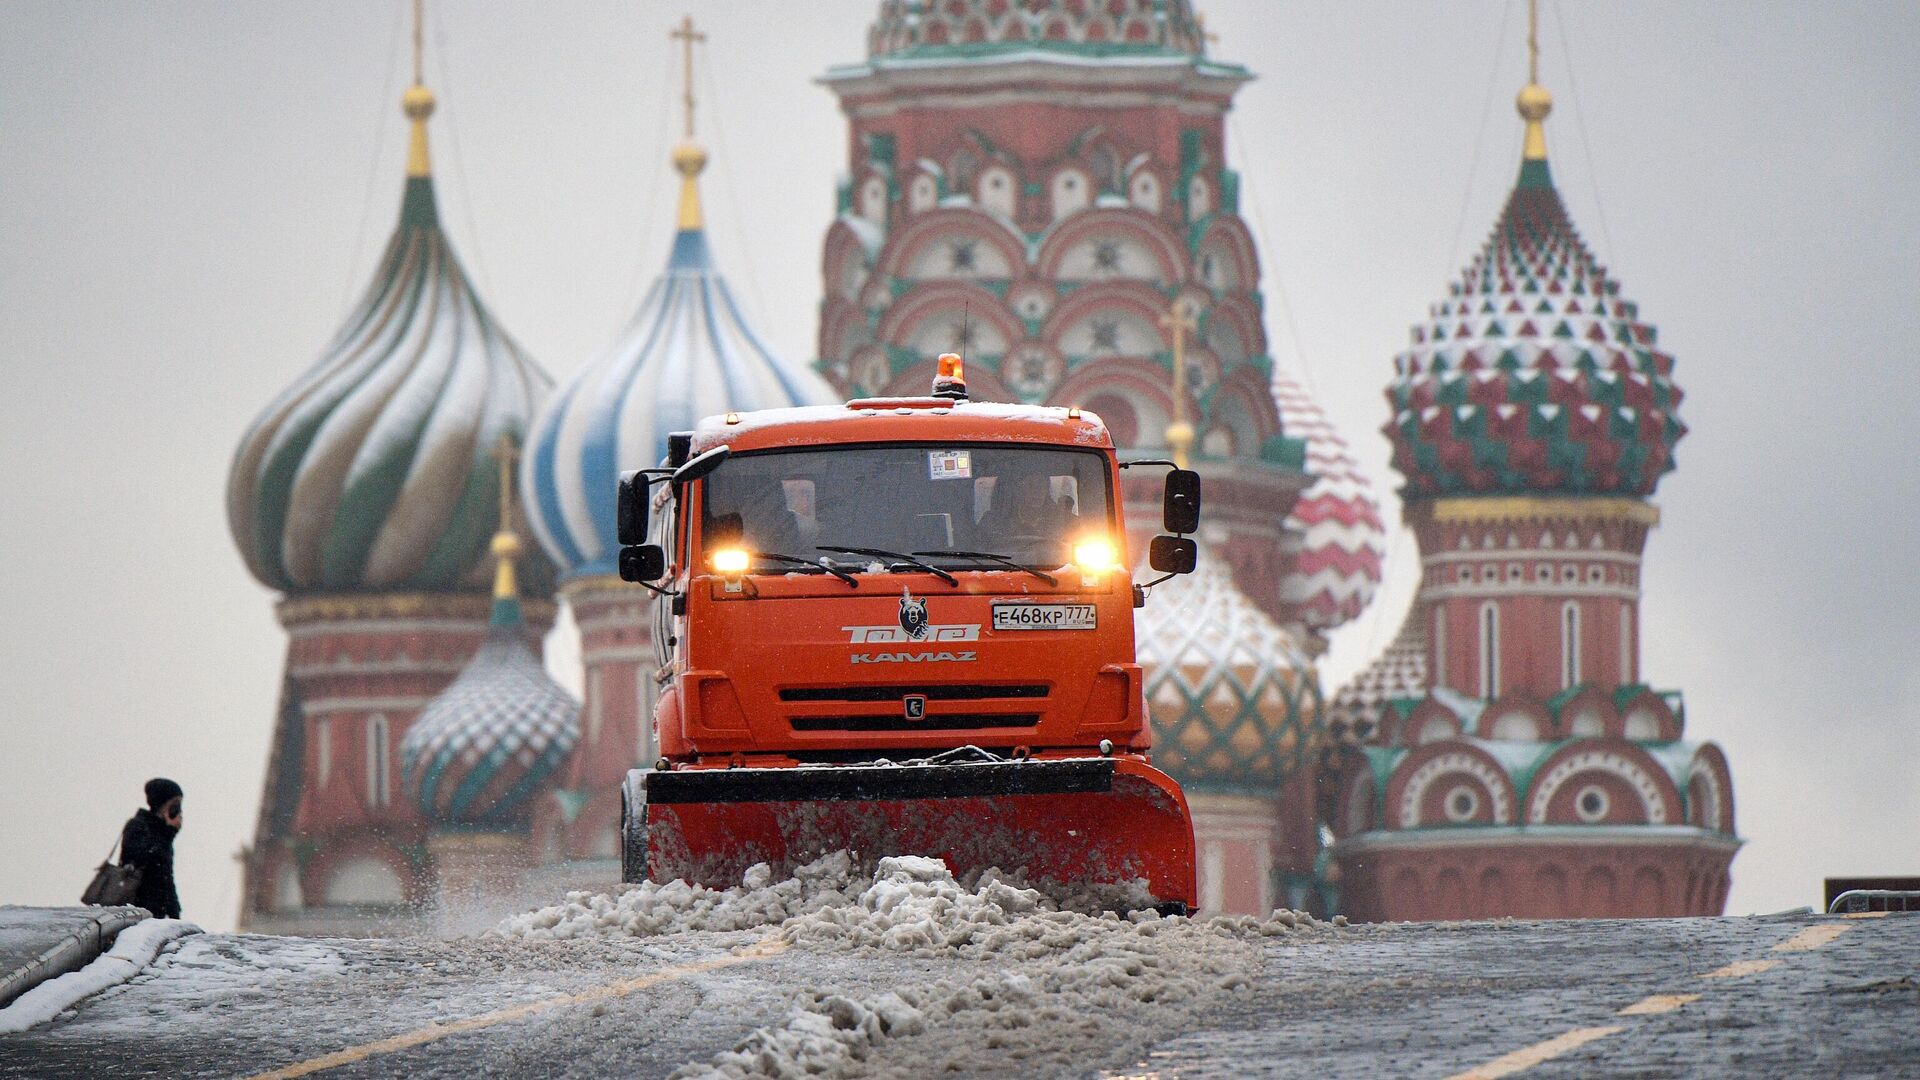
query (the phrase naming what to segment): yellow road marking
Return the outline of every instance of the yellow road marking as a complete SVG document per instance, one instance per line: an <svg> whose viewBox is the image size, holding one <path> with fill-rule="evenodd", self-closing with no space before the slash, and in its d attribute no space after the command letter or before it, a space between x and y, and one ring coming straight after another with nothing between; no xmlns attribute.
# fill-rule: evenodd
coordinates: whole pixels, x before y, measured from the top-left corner
<svg viewBox="0 0 1920 1080"><path fill-rule="evenodd" d="M1661 1014L1674 1011L1700 998L1701 994L1655 994L1620 1010L1616 1015L1629 1016Z"/></svg>
<svg viewBox="0 0 1920 1080"><path fill-rule="evenodd" d="M1809 951L1825 945L1852 928L1848 923L1822 923L1807 927L1787 940L1775 946L1773 952L1790 952Z"/></svg>
<svg viewBox="0 0 1920 1080"><path fill-rule="evenodd" d="M1878 911L1852 912L1843 914L1843 918L1850 919L1873 919L1886 917L1892 913L1886 910Z"/></svg>
<svg viewBox="0 0 1920 1080"><path fill-rule="evenodd" d="M1768 959L1737 961L1714 971L1703 974L1700 978L1735 978L1767 971L1779 965L1781 960L1768 958Z"/></svg>
<svg viewBox="0 0 1920 1080"><path fill-rule="evenodd" d="M576 993L509 1007L446 1024L433 1024L400 1035L347 1048L249 1077L248 1080L288 1080L461 1034L520 1019L559 1008L619 998L672 980L774 955L788 947L781 940L763 942L734 954L667 969Z"/></svg>
<svg viewBox="0 0 1920 1080"><path fill-rule="evenodd" d="M1554 1038L1509 1053L1477 1067L1450 1077L1446 1080L1497 1080L1560 1056L1582 1046L1624 1030L1619 1026L1574 1029Z"/></svg>

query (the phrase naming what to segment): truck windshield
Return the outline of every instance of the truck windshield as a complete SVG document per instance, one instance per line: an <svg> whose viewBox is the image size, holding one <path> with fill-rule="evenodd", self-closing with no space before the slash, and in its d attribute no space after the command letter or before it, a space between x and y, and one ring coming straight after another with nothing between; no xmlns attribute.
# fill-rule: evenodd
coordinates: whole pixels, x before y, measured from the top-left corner
<svg viewBox="0 0 1920 1080"><path fill-rule="evenodd" d="M706 550L737 544L751 552L819 559L822 547L865 548L901 553L952 552L956 554L922 556L925 562L947 568L991 565L976 553L987 553L1029 565L1057 567L1069 562L1073 544L1092 535L1110 536L1109 475L1105 456L1093 451L964 443L939 445L852 446L813 450L756 452L734 456L704 480L702 535ZM805 568L777 559L755 559L754 569L784 572ZM857 556L831 555L842 566L861 561Z"/></svg>

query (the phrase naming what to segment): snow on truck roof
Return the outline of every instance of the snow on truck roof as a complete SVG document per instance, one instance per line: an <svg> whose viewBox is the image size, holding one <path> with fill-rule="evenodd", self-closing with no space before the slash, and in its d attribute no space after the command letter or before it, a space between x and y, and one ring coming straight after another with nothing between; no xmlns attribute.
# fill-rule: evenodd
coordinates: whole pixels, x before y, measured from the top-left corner
<svg viewBox="0 0 1920 1080"><path fill-rule="evenodd" d="M885 441L1027 442L1109 449L1113 441L1098 414L1080 408L987 402L935 397L860 398L835 406L811 406L731 413L702 418L695 430L692 449L695 454L723 444L742 451L842 443Z"/></svg>

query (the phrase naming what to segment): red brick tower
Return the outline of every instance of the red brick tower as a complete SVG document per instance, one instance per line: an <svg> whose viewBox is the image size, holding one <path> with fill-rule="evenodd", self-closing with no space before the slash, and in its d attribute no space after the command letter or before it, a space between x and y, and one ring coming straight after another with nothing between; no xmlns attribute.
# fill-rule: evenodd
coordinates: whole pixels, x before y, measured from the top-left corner
<svg viewBox="0 0 1920 1080"><path fill-rule="evenodd" d="M1225 165L1224 121L1246 69L1207 58L1203 33L1187 0L1129 0L1112 4L992 0L886 0L870 33L868 60L834 68L823 78L850 120L849 169L825 243L820 353L827 378L849 396L921 392L941 351L965 351L975 394L984 399L1078 405L1100 413L1126 454L1168 457L1165 433L1173 417L1170 329L1163 318L1178 300L1197 317L1188 357L1185 410L1193 425L1196 466L1207 478L1208 519L1227 530L1219 546L1242 589L1267 613L1287 623L1279 585L1289 568L1282 522L1306 483L1304 443L1283 433L1272 395L1254 244L1237 212L1239 177ZM1154 477L1128 492L1148 524Z"/></svg>
<svg viewBox="0 0 1920 1080"><path fill-rule="evenodd" d="M503 436L518 443L550 381L498 325L474 291L438 222L425 130L435 98L419 81L416 35L416 78L403 103L413 128L400 220L370 286L324 353L256 420L236 451L228 488L230 529L252 575L283 595L277 610L291 640L256 837L246 859L241 926L261 930L352 933L412 922L433 888L434 870L426 842L429 823L401 793L400 744L419 711L454 679L489 636L488 539L500 526L493 449ZM551 596L552 566L536 557L522 567L530 595ZM534 649L554 618L550 600L526 605Z"/></svg>
<svg viewBox="0 0 1920 1080"><path fill-rule="evenodd" d="M1085 407L1103 417L1126 459L1186 456L1205 478L1207 538L1200 575L1165 586L1138 623L1159 762L1181 782L1193 803L1203 864L1203 902L1216 910L1253 911L1294 896L1282 884L1309 875L1316 846L1309 798L1282 796L1321 736L1318 679L1310 660L1323 649L1323 631L1355 615L1379 578L1379 520L1347 456L1305 395L1292 388L1302 431L1283 426L1261 312L1259 256L1238 210L1239 176L1226 166L1225 117L1248 70L1207 56L1205 34L1188 0L885 0L869 35L867 60L831 69L823 78L849 119L849 170L824 247L819 367L846 396L924 393L939 352L965 352L976 398ZM1129 472L1126 495L1135 552L1159 520L1159 471Z"/></svg>
<svg viewBox="0 0 1920 1080"><path fill-rule="evenodd" d="M1487 244L1397 357L1388 435L1422 558L1422 581L1406 625L1385 654L1335 699L1333 730L1349 742L1330 807L1346 912L1365 919L1717 915L1725 903L1728 866L1737 848L1730 773L1718 746L1683 741L1685 713L1678 693L1652 690L1640 672L1640 555L1659 513L1649 502L1682 434L1672 359L1575 231L1550 177L1543 126L1552 99L1534 76L1517 100L1527 130L1519 179Z"/></svg>

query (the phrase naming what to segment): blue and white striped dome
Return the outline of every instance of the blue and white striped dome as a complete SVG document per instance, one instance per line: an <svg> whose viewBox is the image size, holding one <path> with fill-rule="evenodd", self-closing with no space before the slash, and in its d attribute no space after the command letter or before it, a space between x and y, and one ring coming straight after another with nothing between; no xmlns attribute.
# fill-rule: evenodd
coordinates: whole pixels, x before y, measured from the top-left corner
<svg viewBox="0 0 1920 1080"><path fill-rule="evenodd" d="M615 573L616 546L614 499L619 472L657 464L665 457L668 433L691 429L701 417L727 412L830 403L839 398L811 369L778 360L746 321L730 289L713 264L701 218L695 178L706 160L700 148L685 144L675 150L674 163L682 174L678 230L665 272L653 284L636 315L615 344L571 378L536 419L523 467L530 520L541 543L570 578Z"/></svg>

